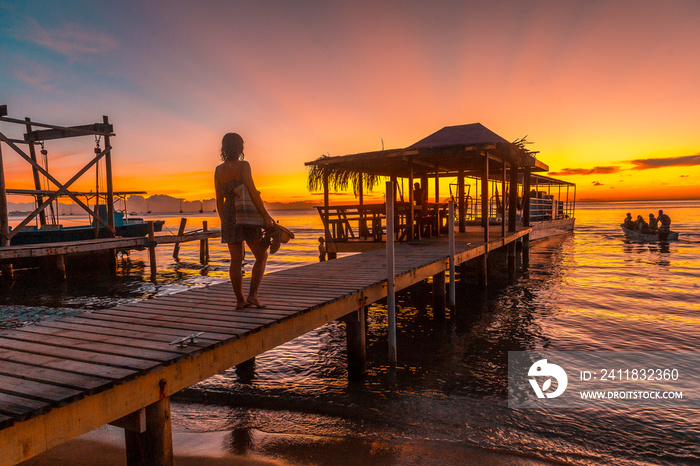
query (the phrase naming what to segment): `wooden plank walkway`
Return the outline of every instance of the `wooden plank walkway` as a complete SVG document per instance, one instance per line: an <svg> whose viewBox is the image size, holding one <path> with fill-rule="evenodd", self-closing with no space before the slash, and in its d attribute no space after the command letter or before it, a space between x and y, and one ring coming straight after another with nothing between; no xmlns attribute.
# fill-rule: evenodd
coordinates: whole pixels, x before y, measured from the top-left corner
<svg viewBox="0 0 700 466"><path fill-rule="evenodd" d="M80 314L0 332L0 465L14 464L98 427L122 418L196 383L385 297L387 288L385 251L381 249L325 262L311 264L268 274L263 279L259 294L268 307L234 310L235 299L229 282L190 290L173 295ZM400 290L448 269L449 250L446 236L434 239L398 244L396 248L396 289ZM456 235L456 264L461 263L503 246L530 232L530 228L493 239L486 245L477 233ZM204 332L195 344L182 348L168 344L176 339L196 332Z"/></svg>
<svg viewBox="0 0 700 466"><path fill-rule="evenodd" d="M145 248L149 243L148 237L119 237L117 238L105 238L89 240L36 244L31 244L0 247L0 260L5 260L34 257L41 257L85 253L115 249L126 249ZM179 235L155 235L155 243L160 244L169 244L207 239L220 235L220 231L211 231L207 232L198 232Z"/></svg>

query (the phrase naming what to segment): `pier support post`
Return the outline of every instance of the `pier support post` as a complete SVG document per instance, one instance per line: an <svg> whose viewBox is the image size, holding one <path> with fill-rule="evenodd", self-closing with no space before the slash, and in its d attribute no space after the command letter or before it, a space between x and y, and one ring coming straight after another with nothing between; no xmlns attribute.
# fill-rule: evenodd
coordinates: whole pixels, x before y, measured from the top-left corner
<svg viewBox="0 0 700 466"><path fill-rule="evenodd" d="M433 276L433 303L434 317L437 319L445 319L446 299L446 290L445 292L446 275L444 271Z"/></svg>
<svg viewBox="0 0 700 466"><path fill-rule="evenodd" d="M57 277L62 280L65 281L67 277L66 270L65 260L65 256L62 254L56 256L56 265Z"/></svg>
<svg viewBox="0 0 700 466"><path fill-rule="evenodd" d="M148 247L149 251L150 271L151 281L156 279L157 268L156 261L155 240L154 227L153 221L148 221L148 239L149 245Z"/></svg>
<svg viewBox="0 0 700 466"><path fill-rule="evenodd" d="M529 266L529 234L526 235L522 237L522 263L523 269L527 269Z"/></svg>
<svg viewBox="0 0 700 466"><path fill-rule="evenodd" d="M178 231L178 236L183 236L184 234L187 221L187 218L181 218L181 219ZM180 242L176 242L173 249L173 258L177 260L179 259Z"/></svg>
<svg viewBox="0 0 700 466"><path fill-rule="evenodd" d="M173 452L171 423L170 400L168 396L145 408L146 416L146 430L141 433L125 429L125 437L127 462L128 466L173 466Z"/></svg>
<svg viewBox="0 0 700 466"><path fill-rule="evenodd" d="M366 351L366 312L367 308L363 307L358 310L347 315L343 319L346 325L347 350L348 364L348 375L349 379L361 379L366 373L366 364L367 360Z"/></svg>
<svg viewBox="0 0 700 466"><path fill-rule="evenodd" d="M486 252L477 258L477 278L479 286L484 288L488 286L488 252Z"/></svg>
<svg viewBox="0 0 700 466"><path fill-rule="evenodd" d="M200 264L205 265L208 263L208 239L207 238L200 240ZM203 221L203 232L206 233L208 232L208 226L207 221Z"/></svg>
<svg viewBox="0 0 700 466"><path fill-rule="evenodd" d="M516 265L516 243L517 242L513 241L507 244L507 248L508 258L507 262L508 268L508 275L511 280L515 277Z"/></svg>
<svg viewBox="0 0 700 466"><path fill-rule="evenodd" d="M450 279L448 304L451 310L455 310L456 292L455 257L456 253L455 243L454 220L455 208L454 201L451 199L448 204L449 208L448 223L449 247L449 275Z"/></svg>
<svg viewBox="0 0 700 466"><path fill-rule="evenodd" d="M10 263L6 264L0 264L0 277L3 281L7 280L10 281L14 279L14 274L13 265Z"/></svg>
<svg viewBox="0 0 700 466"><path fill-rule="evenodd" d="M240 363L235 366L235 372L238 377L240 382L247 384L250 384L253 380L255 376L255 356L249 359Z"/></svg>

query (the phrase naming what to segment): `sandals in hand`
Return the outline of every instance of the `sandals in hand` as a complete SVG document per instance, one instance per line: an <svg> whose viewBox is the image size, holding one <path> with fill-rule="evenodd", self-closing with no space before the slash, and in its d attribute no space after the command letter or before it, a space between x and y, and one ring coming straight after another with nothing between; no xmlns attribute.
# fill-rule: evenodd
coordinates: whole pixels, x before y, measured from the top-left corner
<svg viewBox="0 0 700 466"><path fill-rule="evenodd" d="M287 243L296 236L288 229L276 223L274 229L270 236L271 240L270 247L270 254L275 254L283 243Z"/></svg>

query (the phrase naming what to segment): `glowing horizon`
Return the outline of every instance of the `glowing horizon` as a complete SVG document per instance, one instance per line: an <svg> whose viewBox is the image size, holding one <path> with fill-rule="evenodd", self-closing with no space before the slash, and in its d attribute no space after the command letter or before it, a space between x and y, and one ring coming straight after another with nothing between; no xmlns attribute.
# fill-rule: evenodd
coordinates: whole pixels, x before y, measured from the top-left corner
<svg viewBox="0 0 700 466"><path fill-rule="evenodd" d="M577 183L578 199L700 198L700 148L697 140L700 63L700 33L694 19L700 16L700 4L679 1L662 7L653 2L470 2L362 2L322 4L309 1L235 5L214 1L205 8L180 0L161 5L109 4L110 22L101 21L107 13L107 4L0 1L0 11L9 24L0 29L6 66L1 71L0 104L8 104L9 116L65 125L93 123L108 115L115 128L113 161L115 190L144 190L193 201L214 198L212 181L222 135L232 130L242 134L257 186L267 202L291 202L318 199L318 194L307 192L305 163L323 154L340 155L407 146L446 126L479 122L510 141L526 136L555 177ZM76 143L46 141L52 174L64 182L88 160L95 143L88 138ZM33 188L30 167L3 146L4 169L8 188ZM94 190L94 175L87 174L75 188Z"/></svg>

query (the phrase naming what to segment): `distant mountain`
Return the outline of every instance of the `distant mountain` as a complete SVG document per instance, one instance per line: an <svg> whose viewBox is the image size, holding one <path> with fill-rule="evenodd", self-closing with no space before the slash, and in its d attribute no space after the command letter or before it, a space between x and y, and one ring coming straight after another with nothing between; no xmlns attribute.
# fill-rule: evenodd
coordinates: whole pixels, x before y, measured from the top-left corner
<svg viewBox="0 0 700 466"><path fill-rule="evenodd" d="M183 199L161 194L146 197L139 195L132 195L127 199L126 208L127 212L145 213L149 211L156 213L198 213L202 210L206 212L214 212L216 208L216 202L215 198L198 201L188 201ZM269 203L265 202L266 207L273 210L309 209L318 204L310 201L298 201L289 203L275 202ZM35 208L35 203L18 203L8 202L8 212L32 212ZM77 205L71 203L59 205L59 215L83 214L83 210ZM124 210L125 206L121 200L117 200L114 207L118 210Z"/></svg>

